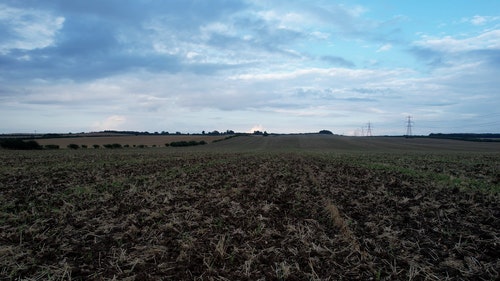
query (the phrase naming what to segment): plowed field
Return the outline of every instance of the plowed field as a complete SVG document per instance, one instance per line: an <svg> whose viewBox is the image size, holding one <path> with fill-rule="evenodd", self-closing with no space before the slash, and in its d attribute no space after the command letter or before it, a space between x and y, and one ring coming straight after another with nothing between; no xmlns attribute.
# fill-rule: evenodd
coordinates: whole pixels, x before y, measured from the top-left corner
<svg viewBox="0 0 500 281"><path fill-rule="evenodd" d="M154 149L27 151L0 151L0 280L28 279L33 280L253 280L498 280L500 269L500 194L500 154L496 152L472 153L468 152L426 153L421 152L356 154L327 151L210 152L208 148L201 150L158 148Z"/></svg>
<svg viewBox="0 0 500 281"><path fill-rule="evenodd" d="M94 145L101 145L117 143L123 145L127 145L132 146L136 145L155 146L163 146L168 143L182 141L202 141L210 142L223 139L226 136L192 135L167 135L165 136L162 135L158 136L111 136L89 137L59 138L39 139L35 140L41 145L58 145L62 148L66 148L67 145L72 144L84 145L91 147Z"/></svg>

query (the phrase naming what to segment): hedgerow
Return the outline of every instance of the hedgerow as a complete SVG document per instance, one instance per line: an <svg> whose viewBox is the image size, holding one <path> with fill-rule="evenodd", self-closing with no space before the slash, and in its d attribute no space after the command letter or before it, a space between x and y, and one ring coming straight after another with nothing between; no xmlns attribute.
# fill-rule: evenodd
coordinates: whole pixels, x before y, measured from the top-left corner
<svg viewBox="0 0 500 281"><path fill-rule="evenodd" d="M7 149L20 150L29 150L42 149L42 146L37 143L36 141L32 140L24 141L21 139L1 139L0 142L0 147Z"/></svg>
<svg viewBox="0 0 500 281"><path fill-rule="evenodd" d="M203 145L207 144L206 141L202 140L203 141L182 141L172 142L168 145L169 144L165 144L165 146L180 147L195 146L199 145Z"/></svg>

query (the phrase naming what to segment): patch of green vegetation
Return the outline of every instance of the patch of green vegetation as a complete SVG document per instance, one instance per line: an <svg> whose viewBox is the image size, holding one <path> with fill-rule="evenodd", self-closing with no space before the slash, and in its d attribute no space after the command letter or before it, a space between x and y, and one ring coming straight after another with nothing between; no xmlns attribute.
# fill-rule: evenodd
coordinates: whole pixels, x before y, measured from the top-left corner
<svg viewBox="0 0 500 281"><path fill-rule="evenodd" d="M371 170L397 173L406 176L424 181L431 182L444 187L474 190L479 190L498 193L500 190L500 185L495 178L497 175L494 168L498 166L498 160L491 159L492 162L485 161L483 157L476 155L452 154L435 154L431 155L413 154L373 154L375 155L352 156L348 156L349 163L363 167ZM474 167L481 167L480 172ZM479 173L483 173L479 179Z"/></svg>

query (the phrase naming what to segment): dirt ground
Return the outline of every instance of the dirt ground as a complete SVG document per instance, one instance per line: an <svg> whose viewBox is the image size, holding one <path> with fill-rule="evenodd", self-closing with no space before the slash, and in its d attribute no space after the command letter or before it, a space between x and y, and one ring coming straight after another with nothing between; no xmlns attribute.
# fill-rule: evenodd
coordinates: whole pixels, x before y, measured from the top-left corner
<svg viewBox="0 0 500 281"><path fill-rule="evenodd" d="M0 253L0 280L62 280L389 280L498 280L500 269L500 219L499 172L500 154L358 154L279 152L265 153L207 152L161 149L124 149L120 150L0 151Z"/></svg>
<svg viewBox="0 0 500 281"><path fill-rule="evenodd" d="M144 136L138 135L140 136L116 136L94 137L57 138L45 139L35 139L41 145L58 145L62 148L66 148L68 144L87 145L90 149L94 145L99 145L112 144L117 143L117 144L133 146L144 145L149 147L154 146L163 147L167 143L182 141L200 141L204 140L208 143L225 138L226 136L193 135L174 135Z"/></svg>

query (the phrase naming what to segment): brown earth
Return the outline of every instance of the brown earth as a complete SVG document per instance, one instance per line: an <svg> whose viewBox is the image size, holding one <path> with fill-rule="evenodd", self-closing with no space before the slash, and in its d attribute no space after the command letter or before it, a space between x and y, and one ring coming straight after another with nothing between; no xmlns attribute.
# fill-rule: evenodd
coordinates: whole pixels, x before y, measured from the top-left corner
<svg viewBox="0 0 500 281"><path fill-rule="evenodd" d="M167 143L182 141L206 141L207 143L216 140L224 139L226 136L191 135L178 135L143 136L139 135L140 136L116 136L94 137L57 138L47 139L35 139L41 145L49 145L51 144L58 145L62 148L66 148L70 144L84 145L91 147L95 144L101 146L107 144L113 144L117 143L123 145L127 145L131 146L135 145L158 146L163 146Z"/></svg>
<svg viewBox="0 0 500 281"><path fill-rule="evenodd" d="M0 280L34 279L73 280L349 280L499 280L500 226L500 154L496 152L411 152L339 153L333 150L280 151L288 143L293 147L304 140L284 139L280 148L259 151L256 147L266 147L249 139L240 139L254 144L252 151L233 152L236 138L199 148L157 149L26 151L0 151L0 248Z"/></svg>
<svg viewBox="0 0 500 281"><path fill-rule="evenodd" d="M346 152L350 153L355 152L395 152L399 153L414 152L420 151L425 153L434 152L500 152L500 142L479 142L426 138L383 137L351 137L331 135L312 134L310 135L271 135L266 137L258 136L237 137L217 144L221 150L234 151L313 151L322 153L327 152ZM213 150L214 146L209 149Z"/></svg>

